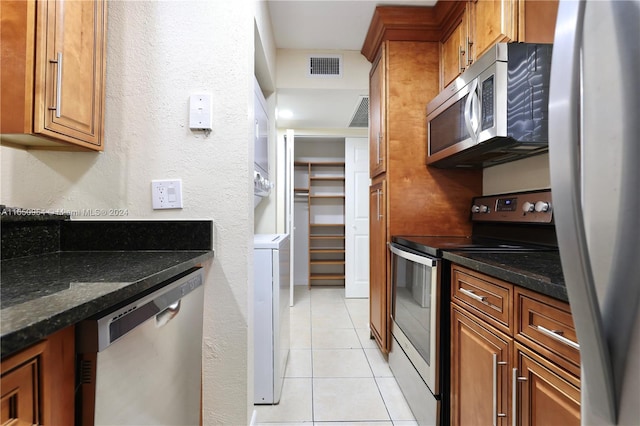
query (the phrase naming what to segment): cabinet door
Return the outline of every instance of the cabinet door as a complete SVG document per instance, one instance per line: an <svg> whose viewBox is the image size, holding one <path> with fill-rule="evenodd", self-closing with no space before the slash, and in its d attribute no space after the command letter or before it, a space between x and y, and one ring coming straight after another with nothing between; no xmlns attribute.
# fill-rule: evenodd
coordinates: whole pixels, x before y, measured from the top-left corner
<svg viewBox="0 0 640 426"><path fill-rule="evenodd" d="M378 59L374 64L370 76L370 88L369 97L370 113L369 122L370 148L370 177L372 178L386 171L386 147L385 102L386 98L385 94L386 62L386 43L383 42L380 55Z"/></svg>
<svg viewBox="0 0 640 426"><path fill-rule="evenodd" d="M84 1L48 0L38 4L38 16L44 23L38 26L38 46L45 46L44 50L36 52L36 80L44 82L44 89L36 92L34 132L57 138L61 137L95 149L101 147L104 101L104 86L106 6L104 0Z"/></svg>
<svg viewBox="0 0 640 426"><path fill-rule="evenodd" d="M516 0L473 0L472 6L473 14L473 27L474 37L473 56L474 60L482 55L487 50L496 43L510 41L516 39Z"/></svg>
<svg viewBox="0 0 640 426"><path fill-rule="evenodd" d="M475 320L461 309L452 304L451 334L451 425L508 425L510 419L509 404L511 357L513 343L512 339L479 320Z"/></svg>
<svg viewBox="0 0 640 426"><path fill-rule="evenodd" d="M559 2L558 0L519 0L518 9L518 41L534 43L553 43L554 39L555 27Z"/></svg>
<svg viewBox="0 0 640 426"><path fill-rule="evenodd" d="M39 424L40 412L38 405L38 382L39 358L37 356L26 361L21 365L10 371L2 374L1 417L0 418L0 424L4 425L9 424Z"/></svg>
<svg viewBox="0 0 640 426"><path fill-rule="evenodd" d="M442 42L441 51L441 68L442 75L441 82L441 90L445 87L461 74L466 68L469 62L469 53L468 14L465 8L459 17L455 19L454 28L445 37Z"/></svg>
<svg viewBox="0 0 640 426"><path fill-rule="evenodd" d="M546 425L561 425L565 426L580 425L580 391L578 387L579 379L516 342L516 356L514 372L517 385L514 390L514 396L516 401L515 412L517 424L521 426Z"/></svg>
<svg viewBox="0 0 640 426"><path fill-rule="evenodd" d="M466 53L463 46L464 43L463 28L461 23L454 30L448 38L443 41L442 46L442 78L443 82L442 87L445 87L464 71L464 64L466 61Z"/></svg>
<svg viewBox="0 0 640 426"><path fill-rule="evenodd" d="M388 352L388 341L389 295L389 290L387 284L387 257L386 234L386 204L385 199L386 181L382 180L370 187L370 293L369 297L370 305L370 326L371 332L383 352Z"/></svg>

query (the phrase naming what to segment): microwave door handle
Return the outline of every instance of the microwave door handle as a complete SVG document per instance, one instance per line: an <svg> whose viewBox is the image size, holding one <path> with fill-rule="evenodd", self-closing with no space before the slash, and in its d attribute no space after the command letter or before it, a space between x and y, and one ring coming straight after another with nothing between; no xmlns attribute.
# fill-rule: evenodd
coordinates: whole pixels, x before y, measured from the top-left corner
<svg viewBox="0 0 640 426"><path fill-rule="evenodd" d="M472 104L471 109L472 114L471 121L472 128L475 126L473 130L476 140L478 140L480 131L480 117L481 113L480 108L481 110L480 96L478 92L477 87L473 94Z"/></svg>
<svg viewBox="0 0 640 426"><path fill-rule="evenodd" d="M476 94L478 83L476 78L471 83L470 90L465 102L464 113L464 118L466 127L468 132L474 143L478 142L477 141L477 129L473 129L473 122L476 117L471 115L475 113L475 107L472 112L473 103L475 98L477 101L477 92Z"/></svg>

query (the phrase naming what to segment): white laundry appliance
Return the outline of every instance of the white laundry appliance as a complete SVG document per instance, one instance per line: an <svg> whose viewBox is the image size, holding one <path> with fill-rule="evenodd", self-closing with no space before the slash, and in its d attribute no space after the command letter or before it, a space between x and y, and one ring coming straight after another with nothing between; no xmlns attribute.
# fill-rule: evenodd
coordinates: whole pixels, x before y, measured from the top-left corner
<svg viewBox="0 0 640 426"><path fill-rule="evenodd" d="M259 404L277 404L280 399L285 371L290 345L289 289L290 285L290 241L289 234L255 234L254 239L254 403Z"/></svg>

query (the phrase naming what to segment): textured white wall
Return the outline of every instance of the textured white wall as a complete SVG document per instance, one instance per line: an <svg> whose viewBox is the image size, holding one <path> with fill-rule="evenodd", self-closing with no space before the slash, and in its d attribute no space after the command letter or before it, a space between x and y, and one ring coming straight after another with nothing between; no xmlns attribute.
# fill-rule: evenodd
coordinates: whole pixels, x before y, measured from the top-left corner
<svg viewBox="0 0 640 426"><path fill-rule="evenodd" d="M108 8L107 91L104 153L30 152L1 148L1 203L13 206L70 209L95 208L127 208L130 218L168 219L173 218L213 218L215 222L215 259L208 271L205 298L204 353L204 424L247 424L252 407L253 393L251 354L253 349L251 320L252 296L253 197L252 192L253 148L251 132L253 128L253 54L255 2L250 0L218 0L214 1L111 1ZM150 180L163 178L182 178L184 209L156 211L151 209ZM201 91L213 94L213 132L207 137L188 128L188 95Z"/></svg>

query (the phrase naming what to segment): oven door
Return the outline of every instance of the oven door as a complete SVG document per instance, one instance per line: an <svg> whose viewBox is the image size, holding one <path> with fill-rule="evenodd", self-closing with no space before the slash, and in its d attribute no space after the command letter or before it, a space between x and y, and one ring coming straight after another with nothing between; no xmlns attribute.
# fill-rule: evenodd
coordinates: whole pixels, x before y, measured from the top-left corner
<svg viewBox="0 0 640 426"><path fill-rule="evenodd" d="M391 243L390 248L392 255L392 318L394 323L392 327L392 333L434 395L438 395L440 390L439 373L437 368L439 348L440 306L439 265L442 260L431 257L395 243Z"/></svg>

